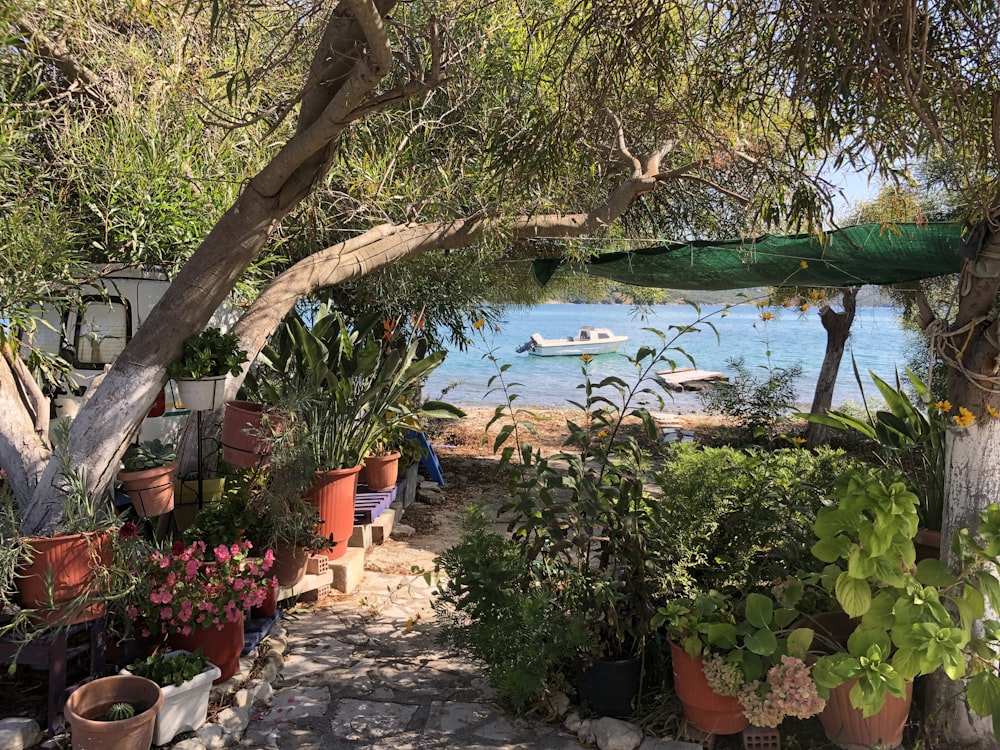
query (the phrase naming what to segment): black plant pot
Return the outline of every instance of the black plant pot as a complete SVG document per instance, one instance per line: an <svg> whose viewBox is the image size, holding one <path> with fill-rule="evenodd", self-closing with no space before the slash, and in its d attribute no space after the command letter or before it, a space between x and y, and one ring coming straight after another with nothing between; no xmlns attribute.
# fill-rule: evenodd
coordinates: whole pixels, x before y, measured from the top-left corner
<svg viewBox="0 0 1000 750"><path fill-rule="evenodd" d="M577 686L580 699L592 710L600 715L616 718L627 717L633 713L635 700L640 691L641 661L637 658L613 661L598 661L585 666L581 661L577 665Z"/></svg>

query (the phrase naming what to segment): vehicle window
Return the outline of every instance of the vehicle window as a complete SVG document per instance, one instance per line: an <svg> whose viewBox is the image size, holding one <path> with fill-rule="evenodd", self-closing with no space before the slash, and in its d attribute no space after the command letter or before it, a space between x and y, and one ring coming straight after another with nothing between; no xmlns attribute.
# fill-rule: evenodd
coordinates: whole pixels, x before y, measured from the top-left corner
<svg viewBox="0 0 1000 750"><path fill-rule="evenodd" d="M98 296L83 297L82 312L77 319L74 338L75 357L74 366L81 369L102 369L104 365L112 363L124 348L131 336L131 321L128 302L120 297L102 298Z"/></svg>

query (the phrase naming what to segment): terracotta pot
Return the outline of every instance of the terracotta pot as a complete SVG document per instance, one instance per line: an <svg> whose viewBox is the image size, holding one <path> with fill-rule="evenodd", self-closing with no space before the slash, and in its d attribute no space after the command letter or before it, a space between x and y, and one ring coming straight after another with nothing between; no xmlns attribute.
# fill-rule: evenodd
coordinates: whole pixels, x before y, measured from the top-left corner
<svg viewBox="0 0 1000 750"><path fill-rule="evenodd" d="M304 577L310 555L310 550L280 543L274 546L275 559L269 573L278 579L279 586L290 587L300 583Z"/></svg>
<svg viewBox="0 0 1000 750"><path fill-rule="evenodd" d="M915 538L914 543L916 554L916 562L926 559L940 559L941 536L941 532L927 529L919 529Z"/></svg>
<svg viewBox="0 0 1000 750"><path fill-rule="evenodd" d="M281 432L285 420L276 416L270 416L267 427L264 423L264 406L252 402L232 400L226 402L226 406L221 435L221 441L223 448L223 459L232 465L247 468L256 468L265 463L271 452L272 446L270 436Z"/></svg>
<svg viewBox="0 0 1000 750"><path fill-rule="evenodd" d="M25 540L34 551L31 562L21 562L17 569L16 583L21 604L24 608L43 610L34 615L36 622L49 623L59 621L76 623L95 619L104 614L104 604L88 602L85 597L93 588L98 567L110 565L111 559L111 539L107 532L92 532L50 537L32 537Z"/></svg>
<svg viewBox="0 0 1000 750"><path fill-rule="evenodd" d="M201 411L212 410L223 405L226 380L226 375L208 377L197 380L191 379L178 379L177 385L183 408L193 411Z"/></svg>
<svg viewBox="0 0 1000 750"><path fill-rule="evenodd" d="M275 581L272 585L268 586L265 598L261 605L251 608L250 613L251 618L266 618L273 617L277 611L277 603L278 585Z"/></svg>
<svg viewBox="0 0 1000 750"><path fill-rule="evenodd" d="M71 693L65 704L65 714L71 728L72 747L76 750L147 750L151 747L156 718L162 707L163 699L160 688L154 681L131 675L118 675L96 679L81 686ZM116 702L128 702L136 706L136 715L130 718L114 721L102 720L108 708Z"/></svg>
<svg viewBox="0 0 1000 750"><path fill-rule="evenodd" d="M358 477L358 483L367 486L368 490L373 492L389 490L396 486L398 476L399 462L402 455L398 452L393 452L388 454L379 456L370 456L365 459Z"/></svg>
<svg viewBox="0 0 1000 750"><path fill-rule="evenodd" d="M905 699L887 695L882 710L873 716L864 719L862 710L853 707L850 701L849 693L856 680L852 680L832 689L824 710L818 715L828 739L846 750L866 750L872 747L895 748L900 746L912 699L912 682L907 683Z"/></svg>
<svg viewBox="0 0 1000 750"><path fill-rule="evenodd" d="M346 553L348 542L353 532L354 520L354 510L358 475L361 469L360 465L350 468L316 472L306 500L318 507L321 520L319 533L331 540L331 546L319 553L331 559L338 559Z"/></svg>
<svg viewBox="0 0 1000 750"><path fill-rule="evenodd" d="M744 714L742 706L736 697L720 695L711 690L703 673L703 659L699 656L696 660L689 657L685 651L675 644L671 643L672 665L675 691L681 701L686 721L697 729L710 734L722 735L735 734L749 727L749 722Z"/></svg>
<svg viewBox="0 0 1000 750"><path fill-rule="evenodd" d="M202 648L204 657L221 670L220 676L212 684L218 684L239 672L239 660L244 644L244 624L242 614L237 622L224 622L219 626L197 627L187 636L175 632L168 636L168 643L172 649L182 649L193 652L198 648Z"/></svg>
<svg viewBox="0 0 1000 750"><path fill-rule="evenodd" d="M143 518L151 518L171 512L174 507L174 477L178 464L176 460L166 465L138 471L120 471L117 476L122 485L122 490L128 494L137 515Z"/></svg>
<svg viewBox="0 0 1000 750"><path fill-rule="evenodd" d="M609 661L597 661L584 667L581 663L578 667L577 685L580 698L586 702L587 706L600 715L617 718L622 718L631 715L635 709L634 702L639 693L641 673L641 661L637 658L632 659Z"/></svg>

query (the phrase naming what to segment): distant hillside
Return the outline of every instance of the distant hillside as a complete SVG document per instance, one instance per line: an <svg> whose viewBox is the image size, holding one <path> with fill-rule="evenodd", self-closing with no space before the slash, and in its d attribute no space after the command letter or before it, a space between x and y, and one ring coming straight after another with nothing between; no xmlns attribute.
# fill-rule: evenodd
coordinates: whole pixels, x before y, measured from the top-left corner
<svg viewBox="0 0 1000 750"><path fill-rule="evenodd" d="M546 301L551 302L587 304L597 303L610 304L662 304L692 302L699 305L732 304L744 304L750 299L759 299L766 294L766 288L761 287L738 290L678 290L629 287L620 287L592 297L579 289L567 290L561 294L548 294ZM891 298L882 291L881 286L867 285L860 288L857 305L864 307L877 307L894 306Z"/></svg>

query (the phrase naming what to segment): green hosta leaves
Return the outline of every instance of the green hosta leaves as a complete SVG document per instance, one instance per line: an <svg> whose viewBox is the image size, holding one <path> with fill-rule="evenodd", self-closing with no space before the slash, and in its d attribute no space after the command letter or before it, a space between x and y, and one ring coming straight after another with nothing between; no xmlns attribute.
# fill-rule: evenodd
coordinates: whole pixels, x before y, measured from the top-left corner
<svg viewBox="0 0 1000 750"><path fill-rule="evenodd" d="M797 628L790 633L787 639L787 649L789 655L804 659L808 651L812 644L815 634L813 629L809 628Z"/></svg>
<svg viewBox="0 0 1000 750"><path fill-rule="evenodd" d="M838 577L835 592L838 601L846 614L852 617L859 617L867 611L871 604L871 591L866 580L855 578L844 572Z"/></svg>
<svg viewBox="0 0 1000 750"><path fill-rule="evenodd" d="M750 593L747 597L745 611L746 619L754 626L758 628L768 628L773 618L773 603L770 597L757 593Z"/></svg>
<svg viewBox="0 0 1000 750"><path fill-rule="evenodd" d="M1000 720L1000 678L994 672L985 672L976 675L969 680L966 695L967 702L971 710L981 716L993 715L994 723L994 732L997 733Z"/></svg>
<svg viewBox="0 0 1000 750"><path fill-rule="evenodd" d="M770 630L765 628L748 635L745 639L744 644L747 649L756 654L763 656L769 656L775 653L778 644L775 634Z"/></svg>

